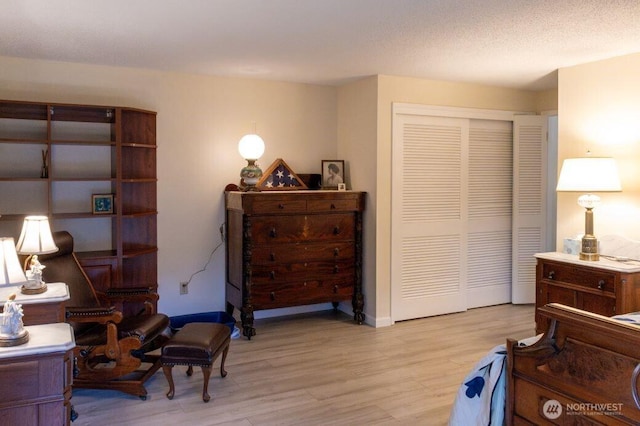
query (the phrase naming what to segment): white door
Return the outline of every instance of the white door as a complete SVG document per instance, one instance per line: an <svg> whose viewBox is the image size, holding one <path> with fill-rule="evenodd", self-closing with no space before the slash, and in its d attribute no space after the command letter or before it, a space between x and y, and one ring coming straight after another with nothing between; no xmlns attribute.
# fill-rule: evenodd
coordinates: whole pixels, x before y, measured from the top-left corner
<svg viewBox="0 0 640 426"><path fill-rule="evenodd" d="M467 210L465 193L467 177L469 120L463 119L410 115L396 115L394 119L392 165L392 257L391 261L392 299L392 321L422 317L466 310L467 305L466 282Z"/></svg>
<svg viewBox="0 0 640 426"><path fill-rule="evenodd" d="M471 308L511 302L512 234L512 184L513 162L513 135L511 122L495 120L470 120L468 180L467 227L467 308Z"/></svg>
<svg viewBox="0 0 640 426"><path fill-rule="evenodd" d="M512 303L535 303L535 285L536 261L533 254L540 252L547 251L547 194L548 190L547 177L547 160L548 156L547 145L547 117L543 116L523 115L514 117L514 171L513 180L514 184L513 201L513 272Z"/></svg>

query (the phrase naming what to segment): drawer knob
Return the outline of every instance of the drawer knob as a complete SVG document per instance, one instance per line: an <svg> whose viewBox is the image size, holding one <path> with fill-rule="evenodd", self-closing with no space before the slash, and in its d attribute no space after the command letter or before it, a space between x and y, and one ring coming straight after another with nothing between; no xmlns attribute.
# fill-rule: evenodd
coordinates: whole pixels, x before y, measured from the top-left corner
<svg viewBox="0 0 640 426"><path fill-rule="evenodd" d="M278 208L280 209L284 209L285 207L285 205L281 203L279 205L278 203Z"/></svg>
<svg viewBox="0 0 640 426"><path fill-rule="evenodd" d="M548 275L548 279L552 279L551 280L555 279L555 271L551 270L553 271L550 271Z"/></svg>
<svg viewBox="0 0 640 426"><path fill-rule="evenodd" d="M330 206L330 209L334 210L335 209L336 209L335 203L334 205L333 202Z"/></svg>
<svg viewBox="0 0 640 426"><path fill-rule="evenodd" d="M335 226L333 232L334 235L339 235L340 233L340 228L339 226Z"/></svg>
<svg viewBox="0 0 640 426"><path fill-rule="evenodd" d="M599 280L597 287L600 290L604 290L605 286L605 281L603 280Z"/></svg>
<svg viewBox="0 0 640 426"><path fill-rule="evenodd" d="M270 234L269 232L270 237L275 238L277 235L276 229L277 228L273 227L270 232Z"/></svg>
<svg viewBox="0 0 640 426"><path fill-rule="evenodd" d="M271 301L274 301L275 299L275 294L276 293L272 292L271 291L270 296Z"/></svg>
<svg viewBox="0 0 640 426"><path fill-rule="evenodd" d="M338 289L339 289L338 285L334 285L333 289L333 293L336 294L338 293Z"/></svg>
<svg viewBox="0 0 640 426"><path fill-rule="evenodd" d="M276 259L275 253L271 252L273 253L270 253L270 259L271 261L275 261Z"/></svg>
<svg viewBox="0 0 640 426"><path fill-rule="evenodd" d="M338 265L334 265L334 269L333 267L334 273L338 273L339 271L339 267Z"/></svg>
<svg viewBox="0 0 640 426"><path fill-rule="evenodd" d="M272 280L276 279L275 278L275 271L270 271L269 275Z"/></svg>
<svg viewBox="0 0 640 426"><path fill-rule="evenodd" d="M339 248L334 248L334 256L339 256L339 252L340 252Z"/></svg>

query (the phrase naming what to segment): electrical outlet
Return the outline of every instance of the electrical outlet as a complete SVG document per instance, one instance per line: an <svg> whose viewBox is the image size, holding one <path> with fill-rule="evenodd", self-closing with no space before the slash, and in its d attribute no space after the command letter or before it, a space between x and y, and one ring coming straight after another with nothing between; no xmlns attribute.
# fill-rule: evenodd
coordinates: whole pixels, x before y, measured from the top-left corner
<svg viewBox="0 0 640 426"><path fill-rule="evenodd" d="M188 294L188 282L180 282L180 294L183 295Z"/></svg>

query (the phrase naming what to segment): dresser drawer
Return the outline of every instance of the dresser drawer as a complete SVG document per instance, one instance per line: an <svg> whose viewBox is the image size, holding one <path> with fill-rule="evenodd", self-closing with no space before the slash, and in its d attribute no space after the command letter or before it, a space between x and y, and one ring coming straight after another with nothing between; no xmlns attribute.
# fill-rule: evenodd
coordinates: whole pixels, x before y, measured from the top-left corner
<svg viewBox="0 0 640 426"><path fill-rule="evenodd" d="M340 211L353 211L357 210L357 200L353 199L336 199L332 200L309 200L307 204L307 209L311 212Z"/></svg>
<svg viewBox="0 0 640 426"><path fill-rule="evenodd" d="M280 198L282 199L275 198L263 199L258 198L253 201L252 206L252 214L284 213L282 214L291 213L301 213L307 211L307 201L303 199Z"/></svg>
<svg viewBox="0 0 640 426"><path fill-rule="evenodd" d="M329 279L313 280L302 282L293 282L256 286L252 288L252 303L255 309L271 309L280 307L291 306L292 303L301 304L324 303L351 299L353 292L353 284L351 280L328 278Z"/></svg>
<svg viewBox="0 0 640 426"><path fill-rule="evenodd" d="M600 290L610 292L615 292L615 273L603 270L590 269L569 264L562 264L550 262L544 262L542 270L542 278L551 281L570 284L595 290Z"/></svg>
<svg viewBox="0 0 640 426"><path fill-rule="evenodd" d="M330 241L353 240L355 233L354 215L345 213L337 214L267 216L254 217L252 224L252 237L255 245L316 241Z"/></svg>
<svg viewBox="0 0 640 426"><path fill-rule="evenodd" d="M300 262L316 260L353 260L355 257L355 248L352 242L338 242L326 243L289 244L270 245L270 246L261 245L254 248L251 254L251 261L253 265L264 264L273 264L285 262Z"/></svg>
<svg viewBox="0 0 640 426"><path fill-rule="evenodd" d="M258 285L279 282L305 281L316 280L322 278L343 279L341 278L353 280L355 268L352 261L313 261L297 263L266 265L257 265L252 267L251 281L255 289Z"/></svg>

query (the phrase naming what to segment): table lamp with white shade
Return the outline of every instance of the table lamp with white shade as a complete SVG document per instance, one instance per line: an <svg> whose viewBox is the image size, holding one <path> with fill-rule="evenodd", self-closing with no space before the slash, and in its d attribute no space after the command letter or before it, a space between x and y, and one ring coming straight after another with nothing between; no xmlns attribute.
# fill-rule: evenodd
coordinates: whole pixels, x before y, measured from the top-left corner
<svg viewBox="0 0 640 426"><path fill-rule="evenodd" d="M560 192L577 192L584 193L578 199L578 204L586 209L585 214L585 233L582 239L581 251L578 257L582 260L599 261L598 243L593 231L593 209L600 204L600 197L593 192L618 192L622 190L616 163L613 158L602 157L566 158L563 163L556 190Z"/></svg>
<svg viewBox="0 0 640 426"><path fill-rule="evenodd" d="M47 216L27 216L24 221L23 226L16 248L19 254L26 254L30 256L25 260L24 268L28 282L22 288L23 294L37 294L45 292L47 289L46 283L42 280L42 270L45 266L40 264L37 255L52 253L58 251L58 247L55 245Z"/></svg>
<svg viewBox="0 0 640 426"><path fill-rule="evenodd" d="M15 245L15 241L13 238L3 237L0 240L0 287L18 286L23 285L27 282L27 279L19 261Z"/></svg>
<svg viewBox="0 0 640 426"><path fill-rule="evenodd" d="M29 339L28 331L24 329L22 320L23 314L22 309L22 305L15 303L15 292L4 302L3 311L0 315L0 347L14 346L26 343ZM14 239L4 237L0 239L0 287L18 287L27 283L27 279L20 264L16 250Z"/></svg>

